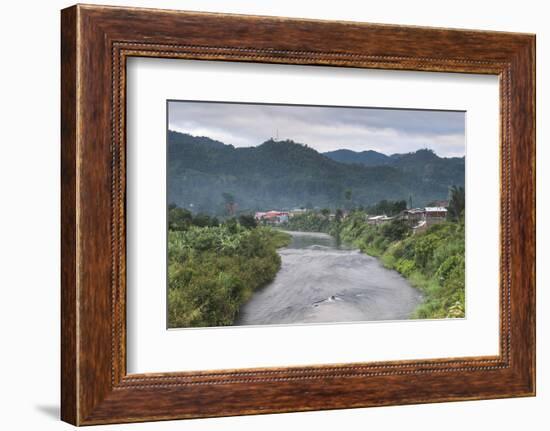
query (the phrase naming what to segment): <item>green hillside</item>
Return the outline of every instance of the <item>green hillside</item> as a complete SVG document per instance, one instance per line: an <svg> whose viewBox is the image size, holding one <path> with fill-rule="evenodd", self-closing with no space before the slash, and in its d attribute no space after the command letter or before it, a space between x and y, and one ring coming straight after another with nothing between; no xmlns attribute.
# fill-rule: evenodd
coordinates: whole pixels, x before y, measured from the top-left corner
<svg viewBox="0 0 550 431"><path fill-rule="evenodd" d="M341 149L323 153L323 155L332 159L344 163L355 163L362 164L366 166L374 166L387 165L391 163L392 159L391 157L381 153L372 150L368 150L360 152L353 151L348 149Z"/></svg>
<svg viewBox="0 0 550 431"><path fill-rule="evenodd" d="M328 208L370 206L381 200L408 200L411 195L414 207L424 205L431 201L446 198L451 185L464 186L464 158L445 159L428 150L421 150L415 153L391 156L391 163L370 167L359 163L345 163L334 160L305 145L289 141L279 141L269 140L256 147L238 148L204 137L199 137L168 131L168 202L193 211L221 215L225 213L228 199L234 201L238 212L278 208L311 207Z"/></svg>

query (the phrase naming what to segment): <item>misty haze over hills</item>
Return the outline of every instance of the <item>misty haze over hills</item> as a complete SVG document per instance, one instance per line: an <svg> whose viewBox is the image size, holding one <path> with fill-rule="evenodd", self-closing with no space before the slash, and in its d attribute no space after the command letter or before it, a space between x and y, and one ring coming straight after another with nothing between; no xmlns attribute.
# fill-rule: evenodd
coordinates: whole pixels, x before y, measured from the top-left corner
<svg viewBox="0 0 550 431"><path fill-rule="evenodd" d="M239 212L273 209L289 209L298 207L341 208L348 206L368 206L383 200L413 200L413 206L422 206L434 200L446 199L451 185L464 186L465 158L440 158L431 150L422 149L413 153L386 155L373 151L356 152L345 149L321 153L305 145L288 140L282 141L269 140L255 147L236 147L205 137L198 137L168 130L168 202L198 212L223 215L225 210L223 194L232 194ZM349 189L352 193L351 202L344 197Z"/></svg>

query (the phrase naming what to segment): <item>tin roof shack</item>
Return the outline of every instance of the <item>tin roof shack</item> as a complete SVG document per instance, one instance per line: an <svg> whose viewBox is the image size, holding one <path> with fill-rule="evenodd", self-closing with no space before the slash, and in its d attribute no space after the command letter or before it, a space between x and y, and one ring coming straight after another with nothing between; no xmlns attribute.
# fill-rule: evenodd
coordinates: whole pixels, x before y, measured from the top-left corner
<svg viewBox="0 0 550 431"><path fill-rule="evenodd" d="M426 216L425 217L426 223L428 227L432 225L440 223L446 220L447 216L447 209L444 207L426 207L425 212Z"/></svg>
<svg viewBox="0 0 550 431"><path fill-rule="evenodd" d="M413 228L419 224L420 222L425 221L426 215L425 209L421 208L411 208L403 211L403 217L408 223L409 227Z"/></svg>
<svg viewBox="0 0 550 431"><path fill-rule="evenodd" d="M426 212L424 208L412 208L403 211L402 216L403 219L412 230L413 234L424 232L427 228L426 217Z"/></svg>
<svg viewBox="0 0 550 431"><path fill-rule="evenodd" d="M405 210L403 213L403 218L407 221L410 228L412 228L414 233L419 233L424 231L431 226L445 221L447 217L447 209L444 207L427 207L423 208L417 208Z"/></svg>

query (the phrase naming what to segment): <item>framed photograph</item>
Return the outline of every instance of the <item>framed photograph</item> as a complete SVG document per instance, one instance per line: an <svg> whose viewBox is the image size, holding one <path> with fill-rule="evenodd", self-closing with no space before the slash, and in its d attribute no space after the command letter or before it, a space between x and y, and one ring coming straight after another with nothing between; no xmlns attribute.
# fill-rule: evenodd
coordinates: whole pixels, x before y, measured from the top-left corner
<svg viewBox="0 0 550 431"><path fill-rule="evenodd" d="M62 10L62 156L62 420L83 425L528 396L535 395L535 35L523 34L81 5Z"/></svg>

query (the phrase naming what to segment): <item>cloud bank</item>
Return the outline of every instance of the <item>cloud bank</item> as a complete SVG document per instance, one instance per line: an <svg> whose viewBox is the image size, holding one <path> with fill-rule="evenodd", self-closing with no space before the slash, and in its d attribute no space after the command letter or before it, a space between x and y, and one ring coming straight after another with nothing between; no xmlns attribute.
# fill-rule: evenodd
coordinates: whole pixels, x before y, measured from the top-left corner
<svg viewBox="0 0 550 431"><path fill-rule="evenodd" d="M259 145L270 138L289 139L305 144L321 152L345 148L356 151L373 150L386 154L413 152L422 148L430 148L442 157L460 157L465 155L465 113L456 111L437 111L394 109L304 106L298 105L273 105L184 101L168 101L168 129L199 136L206 136L237 147L249 147Z"/></svg>

